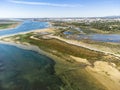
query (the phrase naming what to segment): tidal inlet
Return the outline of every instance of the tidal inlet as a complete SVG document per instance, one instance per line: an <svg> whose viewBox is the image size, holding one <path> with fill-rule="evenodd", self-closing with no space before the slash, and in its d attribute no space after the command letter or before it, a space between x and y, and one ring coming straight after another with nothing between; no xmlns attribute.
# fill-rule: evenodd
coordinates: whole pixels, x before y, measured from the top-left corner
<svg viewBox="0 0 120 90"><path fill-rule="evenodd" d="M104 1L104 0L99 1L91 0L92 1L84 0L71 0L67 1L47 0L1 0L0 3L0 57L0 90L120 90L120 13L120 9L119 0Z"/></svg>

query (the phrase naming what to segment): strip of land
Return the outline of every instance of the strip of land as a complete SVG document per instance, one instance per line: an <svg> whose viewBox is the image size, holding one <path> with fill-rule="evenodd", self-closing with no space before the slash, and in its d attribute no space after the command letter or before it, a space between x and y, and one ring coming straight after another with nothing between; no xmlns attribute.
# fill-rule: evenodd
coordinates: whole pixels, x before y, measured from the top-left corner
<svg viewBox="0 0 120 90"><path fill-rule="evenodd" d="M120 58L118 54L117 56L115 53L108 50L102 51L101 49L102 45L100 48L96 48L101 45L99 45L91 44L83 42L81 42L73 40L69 40L56 36L55 37L55 33L54 29L50 28L52 29L37 30L31 33L25 34L25 33L18 35L17 35L10 37L4 38L1 40L8 42L17 43L13 45L15 45L19 46L20 44L22 45L26 45L26 47L21 47L25 49L31 49L38 52L45 51L44 52L44 55L46 55L54 59L56 63L55 67L56 75L58 75L60 77L64 84L61 88L63 89L61 90L119 90L120 85L119 80L120 82L120 71L119 73L120 67L120 61L119 63ZM39 51L39 47L42 50ZM32 44L32 48L31 46Z"/></svg>
<svg viewBox="0 0 120 90"><path fill-rule="evenodd" d="M6 30L15 28L21 24L21 22L16 22L14 23L0 23L0 30Z"/></svg>

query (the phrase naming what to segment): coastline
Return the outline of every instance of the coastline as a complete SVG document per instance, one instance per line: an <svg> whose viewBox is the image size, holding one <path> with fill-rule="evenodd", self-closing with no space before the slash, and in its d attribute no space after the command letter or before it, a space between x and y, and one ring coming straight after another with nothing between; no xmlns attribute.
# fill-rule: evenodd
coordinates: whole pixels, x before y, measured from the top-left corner
<svg viewBox="0 0 120 90"><path fill-rule="evenodd" d="M13 25L11 25L8 27L4 29L0 29L0 31L8 30L11 29L9 30L14 29L18 27L23 23L21 22L16 22L18 23L13 23Z"/></svg>
<svg viewBox="0 0 120 90"><path fill-rule="evenodd" d="M72 40L68 40L60 37L54 36L49 36L50 38L54 38L65 42L72 45L78 46L91 50L99 52L106 54L111 54L115 56L120 57L120 55L114 53L109 51L101 50L97 48L93 45L93 46L89 44L81 42L82 41Z"/></svg>
<svg viewBox="0 0 120 90"><path fill-rule="evenodd" d="M21 43L17 43L13 41L12 40L8 41L1 40L1 39L16 35L21 34L25 34L33 32L33 33L42 32L49 31L47 32L52 32L54 31L50 28L52 28L52 24L50 22L46 22L48 23L48 26L42 29L36 29L28 31L18 33L9 35L0 36L0 44L12 45L13 46L26 50L31 50L39 53L40 54L44 55L50 58L56 60L54 59L59 58L49 53L42 50L37 46L33 45L31 45L27 43L27 45ZM10 29L10 30L18 27L23 23L21 22L16 23L15 25L13 25L6 29L1 29L0 31L2 31Z"/></svg>
<svg viewBox="0 0 120 90"><path fill-rule="evenodd" d="M100 81L98 82L109 89L107 90L111 90L112 89L108 88L109 85L114 89L119 90L117 89L116 88L119 87L118 81L117 79L120 79L115 77L114 76L114 74L112 74L115 70L118 74L119 77L120 73L117 71L116 71L117 69L111 65L106 62L108 61L95 61L94 66L94 67L91 66L87 59L85 59L78 57L71 56L70 58L73 58L75 60L73 64L77 65L81 63L83 64L87 64L89 65L85 67L84 71L88 73L85 73L91 76L92 76L93 80L93 82L95 78L96 80L95 82ZM58 72L57 69L58 71L60 68L61 72L64 72L64 67L62 68L61 69L60 65L62 66L66 65L66 67L68 63L71 65L67 70L69 70L69 68L72 68L72 64L68 62L63 60L66 58L59 57L51 53L40 49L38 46L23 42L19 42L18 40L18 42L11 39L7 40L9 41L6 40L5 42L4 38L2 42L0 39L0 43L3 44L11 45L25 50L31 50L39 53L40 54L44 55L50 58L56 62L55 68L56 70L57 72L56 74L59 75L59 71ZM40 29L31 31L34 33L45 32L53 32L53 30L49 28L44 28L46 29ZM63 40L59 39L59 37L55 36L57 37L52 36L54 37L50 37L54 39L55 39L55 38L59 40L69 44L72 45L73 45L77 46L74 41L68 40L64 39L66 40ZM112 84L105 85L107 84L102 82L99 80L104 78L105 79L104 81L108 83L108 82L112 82L111 83ZM115 88L113 87L110 85L113 85L114 85L113 80L114 82L114 78L115 78L116 78L115 82L118 84ZM105 72L106 72L112 76L113 76L113 78L112 79L110 78L109 77ZM25 34L30 32L23 32L20 34ZM101 65L105 65L105 67L103 68L99 66ZM81 73L80 68L81 67L77 67L77 69L80 69L79 71L79 73ZM79 44L82 46L84 46L84 44L76 43ZM73 68L73 72L76 73L76 72ZM51 36L52 35L47 35L47 37ZM112 69L111 73L110 70L107 69ZM88 49L90 48L86 48L86 47L84 48ZM90 50L94 50L92 49L90 49ZM77 75L77 76L81 77L78 75ZM98 78L99 76L100 78L100 79ZM65 79L63 78L62 78L63 80ZM105 53L108 54L110 53ZM76 63L78 64L75 64ZM110 80L112 81L109 81Z"/></svg>
<svg viewBox="0 0 120 90"><path fill-rule="evenodd" d="M45 35L44 38L50 38L57 39L64 42L69 44L72 45L78 46L91 50L98 52L100 52L106 54L106 55L109 54L116 56L116 57L120 57L120 55L116 54L113 52L108 50L102 49L104 47L102 47L99 49L97 48L98 46L88 44L80 41L74 40L70 40L66 39L56 36L54 36L50 34L51 35ZM51 27L47 27L49 28L39 29L34 30L23 32L22 32L14 34L2 36L0 36L0 40L1 38L0 42L1 40L6 42L7 40L7 42L11 42L13 41L8 39L8 40L3 39L5 38L16 35L20 35L30 33L44 33L45 32L50 33L54 33L54 29ZM38 38L32 37L30 38L36 39ZM14 43L16 43L15 41Z"/></svg>
<svg viewBox="0 0 120 90"><path fill-rule="evenodd" d="M97 48L98 46L88 44L80 41L74 40L69 40L58 36L50 35L52 34L49 35L44 35L44 38L50 38L57 39L64 42L69 44L72 45L78 46L91 50L98 52L100 52L106 54L106 55L109 54L113 55L117 57L120 57L120 55L113 53L115 52L109 51L109 49L106 50L102 47L99 48L101 49ZM10 42L13 40L8 40L10 39L6 40L3 38L5 38L16 35L20 35L30 33L44 33L45 32L50 33L54 33L55 32L54 29L55 28L49 27L46 28L33 30L28 31L24 32L22 32L14 34L2 36L0 36L0 40L1 38L0 42L1 40L4 41ZM32 37L29 38L38 39L36 38L32 36ZM14 43L16 43L15 41Z"/></svg>
<svg viewBox="0 0 120 90"><path fill-rule="evenodd" d="M94 90L98 89L103 90L119 90L120 84L120 64L119 59L120 61L120 56L117 56L117 54L113 52L111 47L105 48L105 47L98 44L98 46L95 46L95 44L85 43L85 42L69 39L63 38L65 37L60 37L59 34L57 36L55 30L51 25L51 27L23 32L10 35L5 35L7 36L0 37L0 44L4 44L9 45L26 50L36 52L39 54L43 55L54 61L55 63L54 67L55 73L62 81L64 84L65 85L61 87L64 88L61 90L68 90L72 88L73 90L77 90L79 88L83 89L87 87L89 87L86 89ZM9 37L12 36L14 37ZM106 47L108 46L107 44ZM110 51L108 50L111 49ZM65 88L68 87L67 89Z"/></svg>
<svg viewBox="0 0 120 90"><path fill-rule="evenodd" d="M10 42L2 41L0 39L0 44L4 44L14 46L21 49L26 50L28 50L39 53L40 54L48 57L56 61L56 59L59 60L57 59L62 59L50 53L40 49L38 46L29 44L27 43L23 43L25 44L21 43Z"/></svg>
<svg viewBox="0 0 120 90"><path fill-rule="evenodd" d="M28 31L22 32L17 33L8 35L0 36L0 39L12 36L20 34L25 34L33 32L34 33L35 32L39 32L39 31L43 32L45 30L49 29L49 26L48 28L38 29Z"/></svg>
<svg viewBox="0 0 120 90"><path fill-rule="evenodd" d="M48 25L47 27L42 29L38 29L27 31L14 34L8 35L0 36L0 44L5 44L10 45L23 49L27 50L31 50L39 53L40 54L44 55L51 58L52 60L53 58L53 56L51 57L52 54L49 53L42 50L37 46L28 44L26 45L25 45L21 43L17 44L16 42L12 41L7 41L1 40L1 39L12 36L20 34L25 34L33 32L34 33L39 32L43 32L47 31L50 32L48 31L52 32L54 31L50 28L53 27L50 25L52 25L49 21L48 23L47 21ZM1 29L0 31L4 30L13 29L19 27L22 23L23 22L19 22L17 23L14 25L13 25L9 28L5 29Z"/></svg>

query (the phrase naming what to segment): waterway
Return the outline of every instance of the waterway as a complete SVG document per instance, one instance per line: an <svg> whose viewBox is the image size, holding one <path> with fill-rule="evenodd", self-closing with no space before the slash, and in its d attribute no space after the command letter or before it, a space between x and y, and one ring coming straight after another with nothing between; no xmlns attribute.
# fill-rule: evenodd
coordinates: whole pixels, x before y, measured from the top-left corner
<svg viewBox="0 0 120 90"><path fill-rule="evenodd" d="M59 86L61 85L59 77L58 78L55 74L54 67L55 63L54 60L53 60L46 56L34 51L22 49L15 46L5 44L1 43L0 44L0 90L59 90ZM0 36L15 34L19 33L20 32L26 32L32 30L41 29L45 28L49 26L48 23L44 22L38 22L28 21L24 21L22 24L14 29L8 30L4 30L0 31Z"/></svg>

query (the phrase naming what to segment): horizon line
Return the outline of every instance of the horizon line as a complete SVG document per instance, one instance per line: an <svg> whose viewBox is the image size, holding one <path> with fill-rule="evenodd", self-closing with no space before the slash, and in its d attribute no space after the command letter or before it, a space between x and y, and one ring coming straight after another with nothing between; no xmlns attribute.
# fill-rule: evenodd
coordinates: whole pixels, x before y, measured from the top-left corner
<svg viewBox="0 0 120 90"><path fill-rule="evenodd" d="M102 17L120 17L120 15L112 15L108 16L75 16L77 17L71 16L59 17L0 17L0 19L3 18L92 18L99 17L97 18Z"/></svg>

